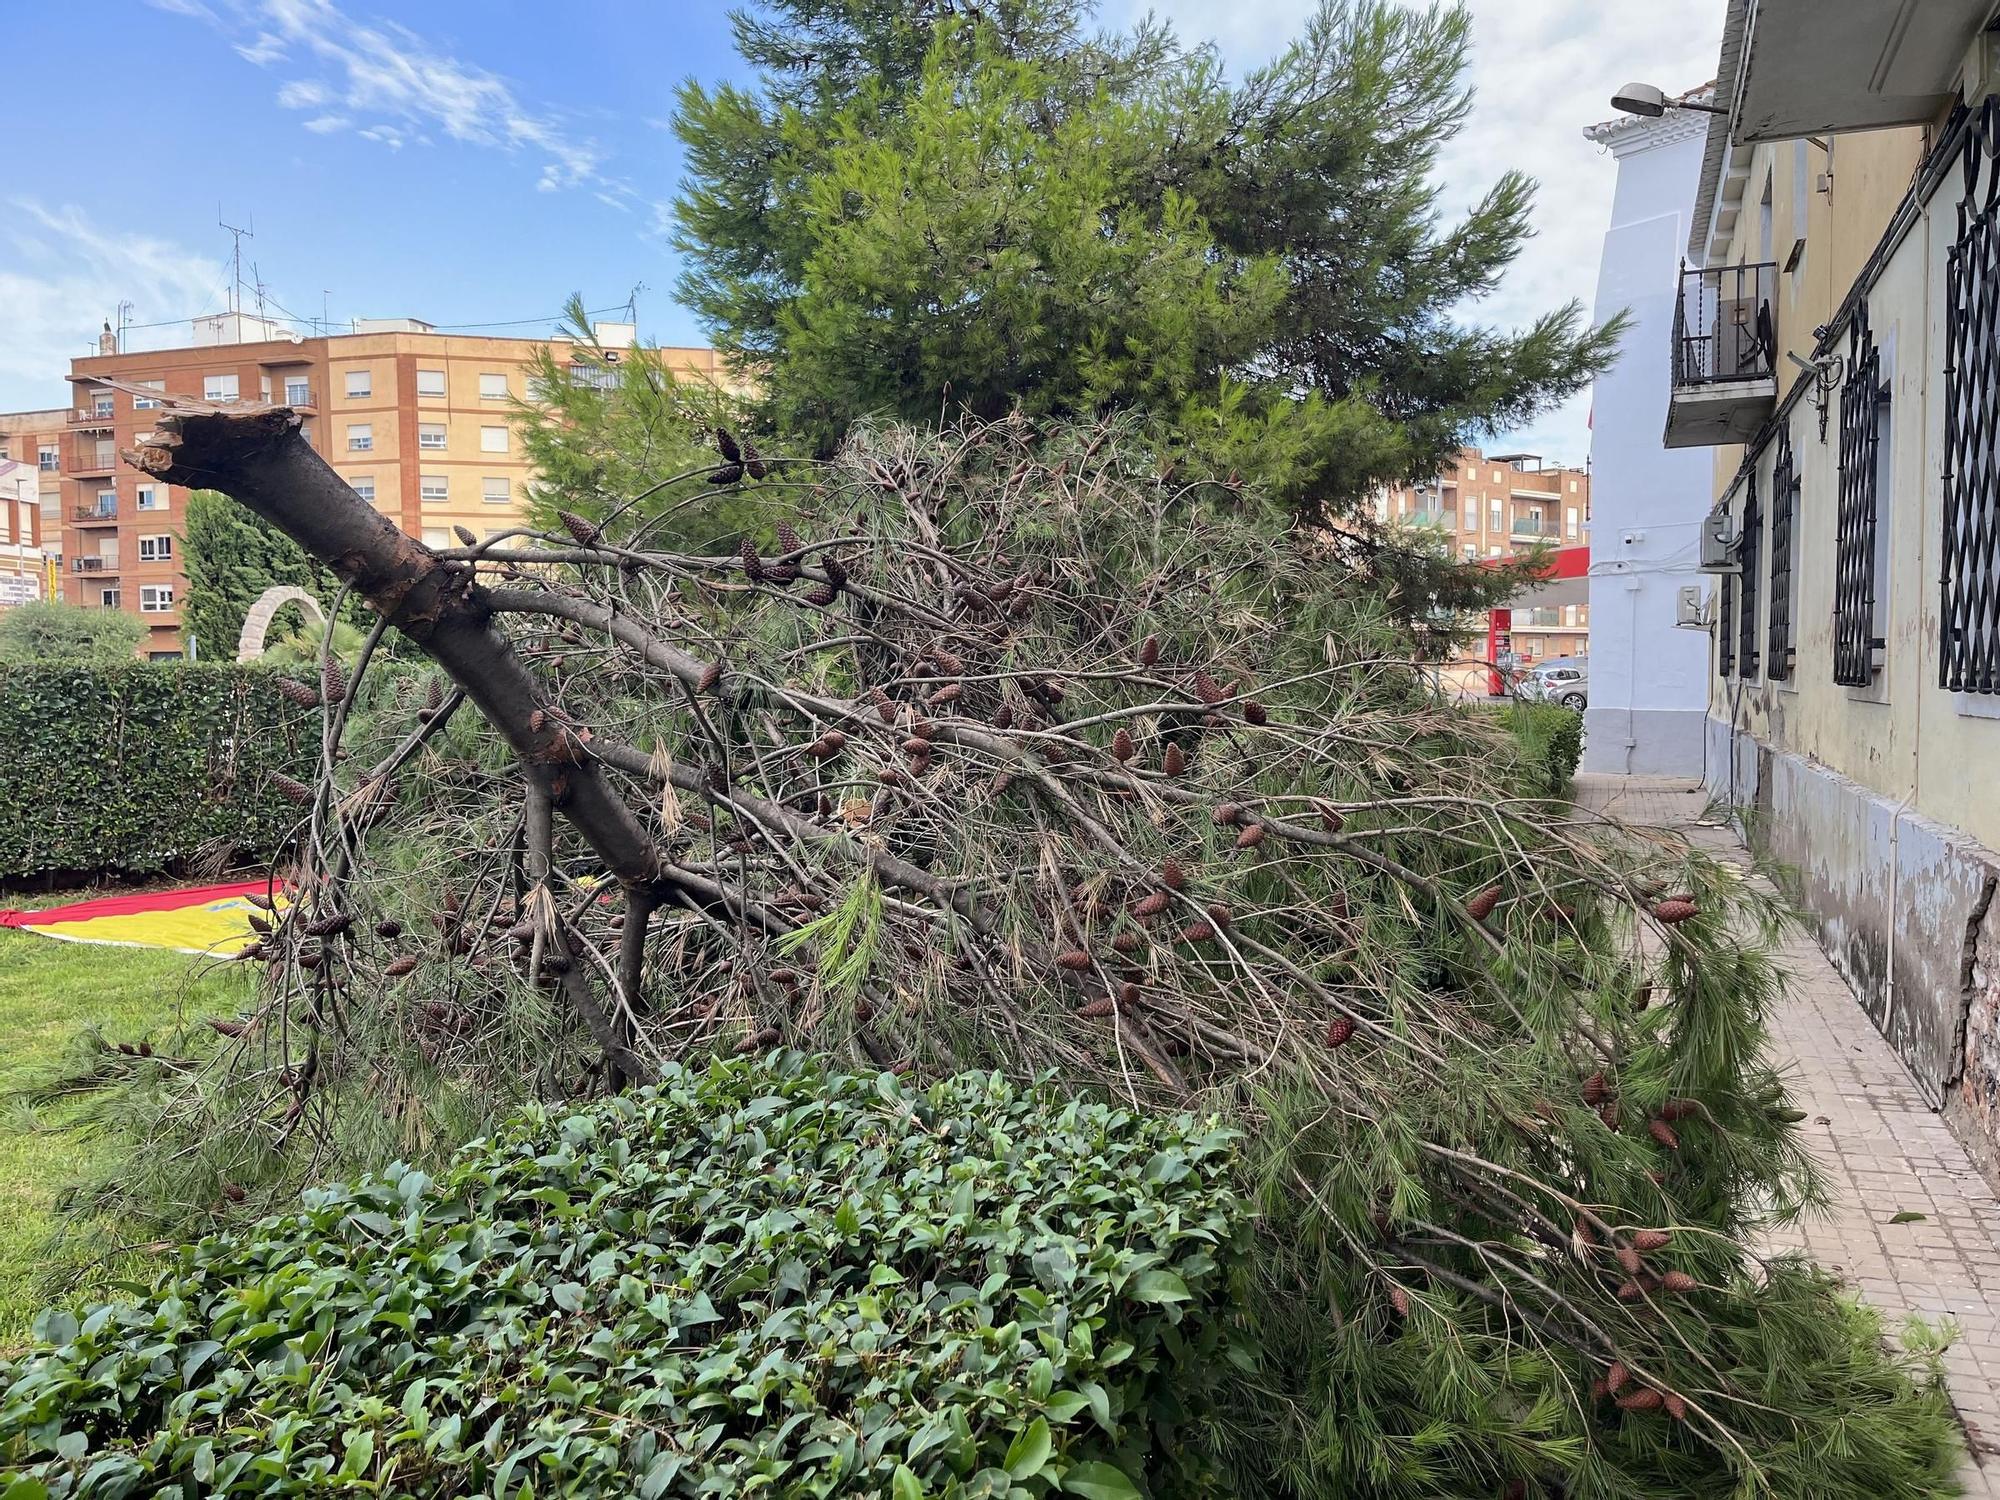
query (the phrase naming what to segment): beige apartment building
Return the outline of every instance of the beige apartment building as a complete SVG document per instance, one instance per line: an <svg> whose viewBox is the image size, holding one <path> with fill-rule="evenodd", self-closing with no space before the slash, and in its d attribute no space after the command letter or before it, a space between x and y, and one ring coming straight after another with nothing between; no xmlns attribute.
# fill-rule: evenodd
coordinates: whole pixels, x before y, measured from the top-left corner
<svg viewBox="0 0 2000 1500"><path fill-rule="evenodd" d="M1699 539L1712 641L1706 777L1719 796L1749 809L1752 838L1792 868L1828 952L1926 1093L1991 1160L2000 1155L2000 710L2000 50L1995 0L1934 0L1902 8L1859 0L1730 0L1674 322L1664 444L1713 450L1716 502Z"/></svg>
<svg viewBox="0 0 2000 1500"><path fill-rule="evenodd" d="M1451 467L1429 483L1392 487L1374 497L1377 520L1443 530L1454 553L1466 561L1508 558L1545 546L1567 548L1588 546L1590 522L1590 476L1587 470L1545 464L1539 456L1526 454L1487 455L1477 448L1465 448ZM1573 603L1556 606L1519 608L1511 611L1511 664L1523 667L1558 658L1588 655L1589 605Z"/></svg>
<svg viewBox="0 0 2000 1500"><path fill-rule="evenodd" d="M68 411L57 409L0 413L0 521L0 608L34 599L57 597L62 505L60 462Z"/></svg>
<svg viewBox="0 0 2000 1500"><path fill-rule="evenodd" d="M548 349L572 379L602 382L637 335L631 324L597 324L597 349L573 341L500 338L442 332L416 320L364 320L349 334L305 337L248 314L229 313L195 321L195 343L185 348L126 353L112 349L74 361L69 378L76 394L62 440L64 597L74 604L133 612L149 625L148 653L161 660L187 653L179 628L184 593L184 491L152 480L123 464L118 455L151 426L160 397L132 394L131 387L206 400L283 403L302 413L304 435L350 485L410 535L445 546L460 525L482 537L518 523L532 471L521 445L514 403L529 398L532 360ZM729 383L720 359L706 348L661 350L670 367L685 376ZM203 657L232 655L236 642L193 642Z"/></svg>

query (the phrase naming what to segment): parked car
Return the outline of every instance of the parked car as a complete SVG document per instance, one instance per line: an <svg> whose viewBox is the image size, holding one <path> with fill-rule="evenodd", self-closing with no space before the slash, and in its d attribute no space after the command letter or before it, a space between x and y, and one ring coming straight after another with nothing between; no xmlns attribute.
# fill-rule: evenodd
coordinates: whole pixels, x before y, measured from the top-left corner
<svg viewBox="0 0 2000 1500"><path fill-rule="evenodd" d="M1522 697L1530 700L1552 702L1579 712L1586 708L1588 691L1587 663L1575 659L1563 658L1538 663L1524 675L1519 692Z"/></svg>

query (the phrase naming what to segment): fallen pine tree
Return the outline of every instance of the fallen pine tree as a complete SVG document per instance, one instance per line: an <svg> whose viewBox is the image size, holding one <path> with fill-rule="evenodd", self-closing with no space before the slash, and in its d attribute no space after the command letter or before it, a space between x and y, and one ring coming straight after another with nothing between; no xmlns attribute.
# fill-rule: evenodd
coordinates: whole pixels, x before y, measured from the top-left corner
<svg viewBox="0 0 2000 1500"><path fill-rule="evenodd" d="M268 966L260 1009L224 1026L231 1118L199 1131L311 1162L349 1113L398 1095L400 1070L470 1077L530 1028L546 1091L615 1090L682 1059L785 1045L923 1079L985 1066L1154 1109L1217 1109L1243 1132L1238 1172L1259 1213L1246 1305L1260 1356L1215 1406L1213 1456L1240 1495L1948 1494L1957 1441L1932 1365L1884 1350L1873 1322L1812 1267L1751 1250L1759 1224L1814 1207L1820 1188L1764 1039L1775 909L1674 838L1589 823L1564 804L1514 794L1500 732L1431 693L1330 555L1273 530L1234 483L1173 473L1113 425L1034 432L1023 423L858 431L830 463L774 464L724 432L715 463L666 485L667 496L736 485L769 527L725 558L666 541L671 504L433 550L398 532L313 454L285 409L173 411L133 458L157 478L224 491L299 540L442 671L394 716L349 713L374 651L291 690L325 713L324 772L301 800L295 900L244 957Z"/></svg>

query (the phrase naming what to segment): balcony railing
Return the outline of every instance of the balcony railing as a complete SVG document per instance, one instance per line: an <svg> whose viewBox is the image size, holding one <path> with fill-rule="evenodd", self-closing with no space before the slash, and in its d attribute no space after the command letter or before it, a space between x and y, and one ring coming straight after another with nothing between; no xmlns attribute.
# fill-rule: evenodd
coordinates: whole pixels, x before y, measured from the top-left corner
<svg viewBox="0 0 2000 1500"><path fill-rule="evenodd" d="M1778 268L1773 262L1682 270L1671 342L1671 387L1665 444L1669 447L1713 446L1750 440L1775 409L1779 349L1775 307Z"/></svg>
<svg viewBox="0 0 2000 1500"><path fill-rule="evenodd" d="M118 513L115 501L74 505L71 510L71 518L73 522L86 524L93 523L116 522Z"/></svg>
<svg viewBox="0 0 2000 1500"><path fill-rule="evenodd" d="M1676 307L1672 380L1675 389L1736 381L1774 379L1777 351L1774 305L1777 268L1773 263L1683 270Z"/></svg>
<svg viewBox="0 0 2000 1500"><path fill-rule="evenodd" d="M118 559L101 556L88 556L72 559L73 572L82 573L102 573L117 572L119 568Z"/></svg>
<svg viewBox="0 0 2000 1500"><path fill-rule="evenodd" d="M115 414L112 408L108 406L101 408L94 407L78 408L71 412L69 426L76 428L108 428L114 425Z"/></svg>
<svg viewBox="0 0 2000 1500"><path fill-rule="evenodd" d="M92 438L77 433L68 435L64 444L63 473L76 476L111 473L115 470L117 463L116 441Z"/></svg>
<svg viewBox="0 0 2000 1500"><path fill-rule="evenodd" d="M310 386L296 383L289 383L281 389L280 396L282 404L298 409L317 409L314 390Z"/></svg>

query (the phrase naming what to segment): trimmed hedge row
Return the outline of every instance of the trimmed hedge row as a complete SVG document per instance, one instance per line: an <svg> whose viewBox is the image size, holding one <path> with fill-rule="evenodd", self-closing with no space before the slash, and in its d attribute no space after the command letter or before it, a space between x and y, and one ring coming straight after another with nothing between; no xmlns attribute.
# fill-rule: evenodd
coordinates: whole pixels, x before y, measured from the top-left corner
<svg viewBox="0 0 2000 1500"><path fill-rule="evenodd" d="M318 718L277 694L270 670L227 664L128 664L109 666L65 665L0 667L0 797L13 815L0 823L0 879L60 873L149 874L176 869L211 839L233 840L244 858L261 859L272 852L300 811L271 788L273 771L309 778Z"/></svg>
<svg viewBox="0 0 2000 1500"><path fill-rule="evenodd" d="M530 1107L496 1137L468 1146L435 1181L408 1167L306 1196L300 1211L190 1247L144 1299L40 1319L41 1346L0 1369L0 1469L47 1496L268 1496L346 1491L407 1496L879 1496L905 1500L1072 1495L1095 1500L1219 1495L1201 1440L1210 1383L1231 1358L1248 1209L1229 1184L1229 1134L1210 1123L1143 1116L967 1073L909 1093L893 1077L831 1073L795 1054L668 1070L658 1085L575 1109Z"/></svg>

